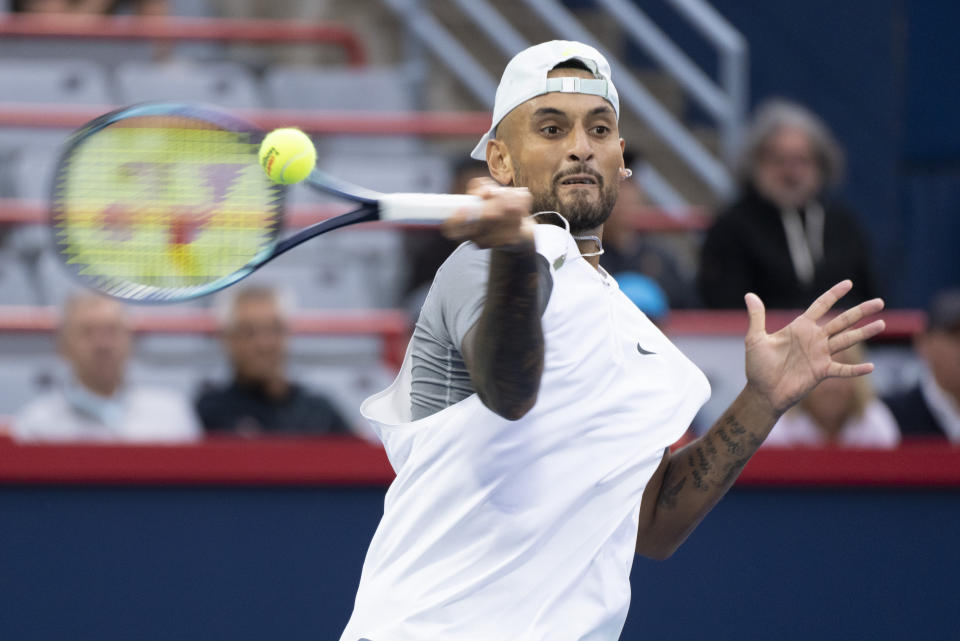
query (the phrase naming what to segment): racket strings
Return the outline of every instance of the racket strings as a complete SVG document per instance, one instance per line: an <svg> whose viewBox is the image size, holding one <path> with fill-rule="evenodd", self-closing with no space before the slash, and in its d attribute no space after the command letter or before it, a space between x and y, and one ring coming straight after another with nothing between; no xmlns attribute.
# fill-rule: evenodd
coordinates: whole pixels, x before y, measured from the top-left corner
<svg viewBox="0 0 960 641"><path fill-rule="evenodd" d="M131 298L157 299L190 296L193 290L215 287L271 250L279 231L282 191L265 177L256 160L256 143L249 132L220 129L216 124L189 117L157 115L126 118L88 134L81 134L65 155L58 170L53 195L54 224L59 248L66 262L80 277L106 292Z"/></svg>

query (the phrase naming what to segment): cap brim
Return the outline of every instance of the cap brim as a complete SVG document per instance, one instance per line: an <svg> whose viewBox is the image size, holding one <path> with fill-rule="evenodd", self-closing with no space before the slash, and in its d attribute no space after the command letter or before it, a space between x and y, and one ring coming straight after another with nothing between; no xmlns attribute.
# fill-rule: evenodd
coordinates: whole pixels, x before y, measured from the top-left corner
<svg viewBox="0 0 960 641"><path fill-rule="evenodd" d="M470 154L473 159L480 161L486 161L486 150L490 137L490 133L488 132L481 138L479 142Z"/></svg>

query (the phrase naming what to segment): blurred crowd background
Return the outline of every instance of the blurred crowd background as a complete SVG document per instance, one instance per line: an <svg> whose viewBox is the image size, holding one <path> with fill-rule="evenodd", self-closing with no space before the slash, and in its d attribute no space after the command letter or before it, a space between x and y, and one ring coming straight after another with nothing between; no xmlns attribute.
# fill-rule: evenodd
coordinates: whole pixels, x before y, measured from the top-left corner
<svg viewBox="0 0 960 641"><path fill-rule="evenodd" d="M576 39L584 32L611 55L624 106L621 128L634 178L623 185L616 210L605 228L602 266L615 275L621 287L709 376L715 393L692 429L705 429L743 384L742 332L723 329L742 316L742 293L756 291L772 310L802 310L821 291L845 277L856 283L845 304L883 295L891 309L891 332L843 357L877 361L876 375L855 381L827 381L780 421L768 446L895 447L907 438L960 442L960 258L960 88L953 77L960 58L950 27L960 19L960 6L916 0L693 2L354 0L140 0L7 0L0 8L0 430L24 442L191 442L208 436L347 435L372 439L357 411L362 398L388 385L435 270L454 247L431 228L382 228L341 231L299 248L222 295L174 307L129 308L74 287L51 247L43 212L58 151L70 129L115 105L160 99L212 103L270 123L301 126L315 138L323 170L381 191L462 192L469 178L485 174L485 164L469 160L505 61L526 44L557 37ZM337 204L296 185L288 193L292 227L336 211Z"/></svg>

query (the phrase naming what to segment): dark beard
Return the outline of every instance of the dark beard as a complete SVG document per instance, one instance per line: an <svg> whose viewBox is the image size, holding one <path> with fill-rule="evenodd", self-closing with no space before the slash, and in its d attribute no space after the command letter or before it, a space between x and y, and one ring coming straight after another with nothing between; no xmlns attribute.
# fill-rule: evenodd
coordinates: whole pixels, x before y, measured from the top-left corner
<svg viewBox="0 0 960 641"><path fill-rule="evenodd" d="M578 165L555 176L549 191L532 194L533 198L532 212L557 211L568 220L572 235L599 228L609 217L617 200L618 192L618 185L607 185L600 174L584 165ZM560 182L566 177L578 174L588 174L597 180L600 196L598 201L590 200L585 193L575 194L565 203L561 203L559 193ZM518 170L515 182L516 186L526 186L523 176ZM550 217L544 217L542 222L553 222Z"/></svg>

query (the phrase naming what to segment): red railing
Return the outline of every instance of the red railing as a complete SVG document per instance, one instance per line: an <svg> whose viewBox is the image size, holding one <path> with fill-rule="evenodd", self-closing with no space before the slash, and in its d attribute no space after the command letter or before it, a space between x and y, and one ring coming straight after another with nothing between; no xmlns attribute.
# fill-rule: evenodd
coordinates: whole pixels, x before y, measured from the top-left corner
<svg viewBox="0 0 960 641"><path fill-rule="evenodd" d="M12 37L129 40L148 40L174 42L199 41L225 41L229 42L327 44L341 48L351 66L366 64L366 54L363 44L352 29L335 23L307 23L291 20L159 17L56 16L37 14L2 14L0 18L0 36Z"/></svg>
<svg viewBox="0 0 960 641"><path fill-rule="evenodd" d="M286 485L290 486L361 485L386 485L394 475L382 450L361 440L329 437L316 439L272 439L250 440L219 438L192 445L159 446L93 445L18 445L0 437L0 484L215 485ZM761 449L750 461L736 484L743 487L789 486L935 487L960 489L960 448L937 442L905 443L895 450L810 449L806 450Z"/></svg>
<svg viewBox="0 0 960 641"><path fill-rule="evenodd" d="M389 342L400 344L400 349L390 352L402 354L409 327L407 314L397 310L354 310L350 311L297 312L291 320L292 332L302 334L379 335ZM671 313L662 326L665 333L673 337L690 336L741 337L745 335L748 324L747 313L740 311L675 310ZM190 333L211 334L216 332L218 326L215 316L207 311L138 311L131 315L135 331L147 333ZM54 307L0 306L0 332L52 332L56 328L58 313ZM925 313L915 310L895 310L881 313L877 316L886 322L886 330L873 340L880 341L896 341L908 339L925 328ZM800 312L794 311L770 310L766 316L768 331L776 331L791 322ZM389 362L399 362L393 357Z"/></svg>
<svg viewBox="0 0 960 641"><path fill-rule="evenodd" d="M683 310L671 311L662 325L664 332L671 336L687 336L691 335L744 337L748 326L748 318L745 312L737 311ZM919 310L891 310L883 312L860 323L861 326L876 319L884 319L886 326L884 332L872 340L879 341L899 341L909 339L926 327L926 314ZM784 327L800 314L803 310L771 310L766 313L767 332L774 332ZM837 304L842 307L843 301Z"/></svg>

